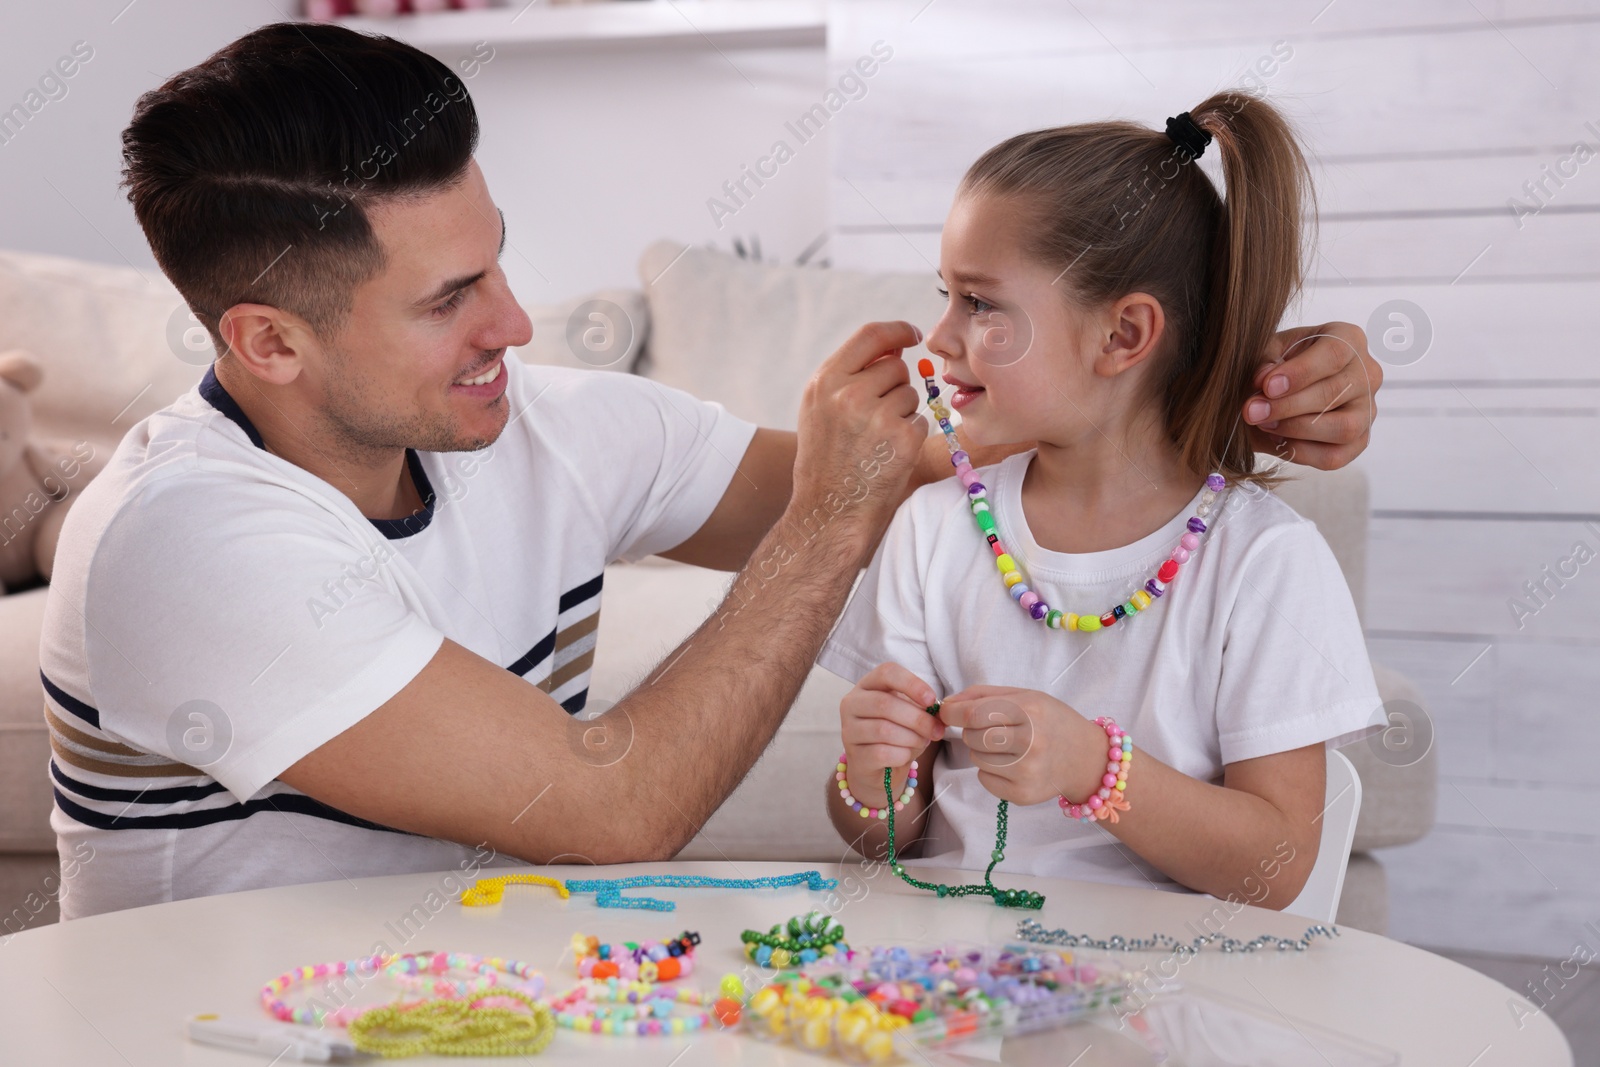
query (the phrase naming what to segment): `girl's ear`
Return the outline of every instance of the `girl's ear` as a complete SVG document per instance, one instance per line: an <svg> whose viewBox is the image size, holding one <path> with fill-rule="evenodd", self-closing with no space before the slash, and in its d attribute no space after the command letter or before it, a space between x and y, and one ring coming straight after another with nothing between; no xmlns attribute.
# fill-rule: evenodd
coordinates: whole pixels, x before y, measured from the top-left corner
<svg viewBox="0 0 1600 1067"><path fill-rule="evenodd" d="M1164 311L1159 301L1149 293L1135 292L1123 297L1108 307L1102 321L1102 340L1095 361L1095 372L1106 377L1114 377L1144 363L1155 354L1164 332L1165 320Z"/></svg>

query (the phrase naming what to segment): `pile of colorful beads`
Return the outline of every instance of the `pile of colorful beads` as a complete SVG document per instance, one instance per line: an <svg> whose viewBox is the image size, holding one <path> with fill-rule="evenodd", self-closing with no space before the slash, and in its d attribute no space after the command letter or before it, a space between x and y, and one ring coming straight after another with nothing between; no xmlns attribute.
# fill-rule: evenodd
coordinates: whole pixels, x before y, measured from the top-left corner
<svg viewBox="0 0 1600 1067"><path fill-rule="evenodd" d="M597 937L574 934L571 944L579 977L602 979L617 977L630 981L665 982L690 975L693 970L693 951L701 940L699 933L687 931L671 941L644 943L628 941L620 944L603 944Z"/></svg>
<svg viewBox="0 0 1600 1067"><path fill-rule="evenodd" d="M581 1032L597 1034L649 1036L686 1034L709 1028L713 1017L704 1008L710 998L696 990L685 988L665 990L643 981L624 982L613 978L581 981L573 990L549 1003L557 1026ZM689 1015L674 1015L674 1009L681 1004L702 1009Z"/></svg>
<svg viewBox="0 0 1600 1067"><path fill-rule="evenodd" d="M785 924L775 925L765 934L748 929L741 934L746 956L760 966L781 969L794 965L808 965L840 953L848 953L848 947L844 942L844 927L831 917L819 911L813 911L804 917L794 916Z"/></svg>
<svg viewBox="0 0 1600 1067"><path fill-rule="evenodd" d="M1028 946L919 950L885 946L850 953L833 967L822 966L802 974L781 974L748 1001L752 1032L770 1040L786 1040L811 1051L831 1053L856 1063L884 1064L900 1055L897 1044L944 1047L978 1035L1021 1033L1071 1022L1118 1004L1127 994L1130 976L1114 965L1076 961L1070 953Z"/></svg>
<svg viewBox="0 0 1600 1067"><path fill-rule="evenodd" d="M884 1064L896 1059L893 1034L912 1023L905 1003L886 1004L886 998L864 994L832 975L814 981L802 975L780 975L778 979L756 992L748 1004L750 1034L771 1041L788 1041L809 1051L837 1055L855 1063Z"/></svg>

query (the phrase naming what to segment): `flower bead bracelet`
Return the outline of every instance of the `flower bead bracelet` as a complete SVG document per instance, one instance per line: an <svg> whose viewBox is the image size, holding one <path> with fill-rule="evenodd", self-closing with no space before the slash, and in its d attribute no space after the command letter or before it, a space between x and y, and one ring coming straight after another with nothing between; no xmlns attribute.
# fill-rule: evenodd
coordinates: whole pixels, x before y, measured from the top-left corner
<svg viewBox="0 0 1600 1067"><path fill-rule="evenodd" d="M1118 820L1118 812L1131 809L1125 795L1127 776L1132 757L1132 738L1109 717L1098 717L1093 721L1104 730L1109 740L1106 769L1102 777L1100 788L1081 803L1069 802L1064 795L1058 798L1059 805L1067 817L1086 823L1108 819L1115 824Z"/></svg>

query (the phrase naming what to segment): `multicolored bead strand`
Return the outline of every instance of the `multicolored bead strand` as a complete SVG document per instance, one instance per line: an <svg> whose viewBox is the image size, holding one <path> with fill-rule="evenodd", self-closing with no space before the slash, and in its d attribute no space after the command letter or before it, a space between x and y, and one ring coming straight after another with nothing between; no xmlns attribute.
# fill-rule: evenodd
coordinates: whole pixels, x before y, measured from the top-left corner
<svg viewBox="0 0 1600 1067"><path fill-rule="evenodd" d="M691 975L694 966L693 951L702 939L697 932L687 931L672 941L646 943L628 942L616 945L602 943L595 937L576 933L571 940L576 970L581 978L607 979L612 977L649 982L664 982Z"/></svg>
<svg viewBox="0 0 1600 1067"><path fill-rule="evenodd" d="M439 997L462 999L490 990L509 988L537 997L544 993L545 978L530 965L513 960L462 953L425 952L396 957L384 967L383 974L404 988L423 991ZM459 972L473 976L465 978L451 977Z"/></svg>
<svg viewBox="0 0 1600 1067"><path fill-rule="evenodd" d="M691 988L662 990L647 982L622 982L616 978L583 982L550 1004L556 1025L579 1032L607 1035L659 1036L690 1033L710 1027L712 1016L704 1008L712 998ZM673 1016L672 1011L679 1004L702 1008L689 1016Z"/></svg>
<svg viewBox="0 0 1600 1067"><path fill-rule="evenodd" d="M879 809L868 807L858 800L850 793L847 783L847 753L840 756L836 766L836 781L844 803L863 818L885 819L888 815L889 805ZM894 810L903 810L905 806L914 796L918 781L918 762L914 759L910 765L910 772L903 794L891 804ZM886 798L892 795L886 792Z"/></svg>
<svg viewBox="0 0 1600 1067"><path fill-rule="evenodd" d="M1067 816L1084 823L1107 819L1114 824L1119 821L1118 811L1128 811L1131 806L1125 796L1127 776L1132 758L1132 739L1111 718L1102 716L1094 720L1106 733L1110 743L1106 770L1102 777L1100 788L1082 803L1069 802L1064 795L1058 798L1059 805Z"/></svg>
<svg viewBox="0 0 1600 1067"><path fill-rule="evenodd" d="M1133 591L1124 602L1099 615L1063 612L1050 606L1037 592L1029 587L1016 562L1002 542L984 484L979 479L950 422L948 408L940 401L931 360L921 359L917 367L924 381L930 408L943 434L959 479L967 489L969 506L979 529L993 551L1002 581L1010 596L1034 619L1052 629L1091 632L1105 629L1145 609L1164 592L1200 544L1200 538L1209 529L1206 521L1217 495L1226 487L1226 479L1218 472L1209 473L1196 514L1190 518L1178 545L1141 589Z"/></svg>

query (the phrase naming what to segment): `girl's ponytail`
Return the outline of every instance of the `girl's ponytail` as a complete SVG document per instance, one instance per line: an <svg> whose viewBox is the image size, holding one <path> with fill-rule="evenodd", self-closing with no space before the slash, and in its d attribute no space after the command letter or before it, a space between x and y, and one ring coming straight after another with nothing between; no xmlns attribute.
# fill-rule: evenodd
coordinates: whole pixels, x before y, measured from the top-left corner
<svg viewBox="0 0 1600 1067"><path fill-rule="evenodd" d="M1238 418L1243 402L1252 392L1261 357L1304 278L1302 219L1315 223L1314 196L1308 166L1290 126L1279 111L1252 93L1233 91L1213 95L1189 113L1193 123L1210 136L1219 157L1227 194L1211 245L1204 313L1196 328L1193 358L1173 360L1166 390L1168 424L1187 464L1196 471L1215 469L1245 473L1253 471L1253 454L1247 431Z"/></svg>

